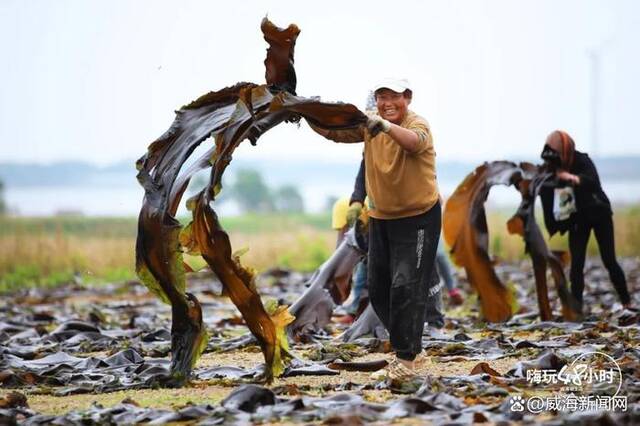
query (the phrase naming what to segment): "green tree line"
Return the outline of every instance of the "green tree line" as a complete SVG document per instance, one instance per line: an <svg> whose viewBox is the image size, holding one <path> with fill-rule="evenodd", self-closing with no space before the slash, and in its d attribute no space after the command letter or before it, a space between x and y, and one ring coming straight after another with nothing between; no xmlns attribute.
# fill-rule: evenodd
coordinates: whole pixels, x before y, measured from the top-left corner
<svg viewBox="0 0 640 426"><path fill-rule="evenodd" d="M222 191L217 201L224 202L231 200L235 201L242 213L301 213L305 212L304 200L296 186L289 184L274 188L268 185L259 171L252 169L240 169L235 173L235 178L231 184L224 182ZM196 190L201 189L206 183L206 178L198 176L192 186Z"/></svg>
<svg viewBox="0 0 640 426"><path fill-rule="evenodd" d="M235 200L243 212L285 212L289 213L294 212L304 212L304 201L297 187L293 185L285 185L275 188L269 187L264 180L260 172L250 169L241 169L237 171L233 184L228 189L229 197Z"/></svg>

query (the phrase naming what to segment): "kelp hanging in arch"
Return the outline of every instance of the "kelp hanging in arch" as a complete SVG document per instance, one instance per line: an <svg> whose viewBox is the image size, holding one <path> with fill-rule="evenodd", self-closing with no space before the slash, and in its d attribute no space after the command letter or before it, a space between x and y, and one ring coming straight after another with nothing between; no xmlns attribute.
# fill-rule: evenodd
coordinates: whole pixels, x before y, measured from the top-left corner
<svg viewBox="0 0 640 426"><path fill-rule="evenodd" d="M547 268L551 271L562 306L563 319L574 320L579 317L575 303L567 287L561 260L562 255L550 251L535 218L535 200L541 187L550 177L544 167L526 163L517 164L509 161L493 161L482 164L466 177L447 201L443 217L443 235L451 250L452 258L457 265L465 268L468 280L478 293L483 316L488 322L505 322L515 313L513 297L495 272L493 262L489 255L489 236L484 205L492 185L512 185L521 193L521 202L515 214L507 223L508 231L512 234L518 234L523 238L526 251L531 258L535 275L536 289L541 320L552 320L552 314L549 302L547 282Z"/></svg>
<svg viewBox="0 0 640 426"><path fill-rule="evenodd" d="M267 380L283 371L283 358L287 350L285 327L294 319L283 306L267 313L255 288L253 270L242 265L238 257L233 255L228 235L221 226L214 208L216 195L220 192L223 174L239 144L248 139L253 145L264 132L283 122L297 122L302 118L325 129L349 129L364 125L367 117L353 105L340 103L322 103L319 99L296 96L296 75L294 67L294 47L300 31L295 24L284 29L278 28L265 17L260 27L269 46L264 64L266 84L242 83L206 94L177 111L173 124L163 135L149 145L147 153L137 161L138 179L146 192L139 216L136 249L136 269L139 276L152 293L172 307L171 384L180 385L186 380L196 361L206 346L207 338L200 305L196 297L186 291L183 253L202 256L221 281L228 295L240 311L250 330L256 337L264 355L267 367ZM174 217L191 177L201 169L211 169L208 185L186 203L193 216L188 226L182 226ZM215 145L188 167L183 167L198 146L210 138L215 141Z"/></svg>
<svg viewBox="0 0 640 426"><path fill-rule="evenodd" d="M465 268L469 281L478 292L483 315L490 322L506 321L513 313L513 303L512 296L496 274L488 253L488 227L484 205L492 185L511 185L519 171L516 164L508 161L497 161L480 165L464 179L447 201L443 216L443 235L451 250L452 258L457 265Z"/></svg>

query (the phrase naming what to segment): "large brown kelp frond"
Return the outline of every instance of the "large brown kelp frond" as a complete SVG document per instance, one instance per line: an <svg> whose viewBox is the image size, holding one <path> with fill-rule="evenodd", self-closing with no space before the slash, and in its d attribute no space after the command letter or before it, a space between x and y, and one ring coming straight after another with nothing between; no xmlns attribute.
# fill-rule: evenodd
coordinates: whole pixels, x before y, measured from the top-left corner
<svg viewBox="0 0 640 426"><path fill-rule="evenodd" d="M511 295L496 275L488 253L488 230L483 206L491 186L497 184L514 185L521 194L522 200L517 212L507 223L508 232L523 236L526 251L532 259L541 320L552 320L552 313L549 302L547 284L547 267L551 270L562 305L563 317L572 321L579 317L575 302L567 288L566 280L560 256L549 250L535 218L535 200L541 188L552 176L542 167L527 163L516 164L504 161L497 161L480 165L475 171L467 176L447 202L443 223L444 237L452 249L453 258L456 264L465 268L469 281L478 292L484 316L488 321L495 322L505 321L512 315Z"/></svg>
<svg viewBox="0 0 640 426"><path fill-rule="evenodd" d="M292 320L284 309L275 309L271 317L265 310L253 283L253 272L245 267L233 256L228 236L221 227L212 205L221 188L222 177L238 145L247 138L254 144L263 133L282 122L298 121L302 117L327 129L355 128L366 122L366 116L351 104L325 104L318 100L295 96L296 78L293 62L294 45L299 30L294 24L282 30L265 19L262 23L263 34L270 46L265 60L267 84L240 83L218 91L209 92L176 112L176 117L169 130L149 146L147 154L137 161L138 179L146 191L139 218L136 252L136 271L145 284L156 296L172 306L172 374L178 385L185 380L206 344L206 331L202 321L202 313L196 297L186 292L183 252L202 256L217 275L234 303L240 310L249 328L259 341L267 364L267 379L283 371L282 357L287 350L285 327ZM187 203L194 219L184 229L175 218L176 211L191 177L204 168L211 168L210 182L202 191ZM215 146L194 162L186 166L187 161L195 149L209 137L215 138Z"/></svg>
<svg viewBox="0 0 640 426"><path fill-rule="evenodd" d="M255 288L253 272L242 266L237 258L233 257L230 241L228 236L222 228L214 211L209 205L210 199L206 191L202 191L198 197L193 215L192 230L194 239L203 257L223 284L228 295L232 301L238 308L251 332L257 339L263 352L269 373L280 375L284 369L282 348L286 350L287 346L286 335L283 339L286 324L280 324L280 331L277 330L276 325L265 309Z"/></svg>
<svg viewBox="0 0 640 426"><path fill-rule="evenodd" d="M524 172L523 178L517 185L522 197L522 201L516 213L508 222L509 233L521 235L524 239L526 252L530 255L533 265L540 316L542 320L553 320L552 313L549 302L547 282L547 267L551 270L562 307L563 319L574 321L580 317L576 303L567 287L567 282L560 257L549 249L535 218L535 201L540 190L553 176L543 169L528 163L521 163L520 167Z"/></svg>
<svg viewBox="0 0 640 426"><path fill-rule="evenodd" d="M294 65L294 54L295 42L301 30L294 23L285 29L278 28L265 17L260 25L265 39L270 46L267 51L267 56L264 62L265 68L265 79L268 85L281 90L295 94L297 80Z"/></svg>
<svg viewBox="0 0 640 426"><path fill-rule="evenodd" d="M451 249L453 260L459 266L464 267L469 281L478 293L484 318L491 322L500 322L509 319L512 314L512 296L495 273L488 251L488 229L484 205L491 187L498 184L509 185L515 182L521 171L515 163L503 161L482 164L464 179L447 201L443 217L443 231L445 240Z"/></svg>

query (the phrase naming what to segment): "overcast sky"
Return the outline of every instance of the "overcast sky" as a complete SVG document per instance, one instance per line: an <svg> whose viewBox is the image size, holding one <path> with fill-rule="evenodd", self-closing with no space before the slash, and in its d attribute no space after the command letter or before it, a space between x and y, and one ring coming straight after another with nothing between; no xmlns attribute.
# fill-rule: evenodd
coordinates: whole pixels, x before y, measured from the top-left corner
<svg viewBox="0 0 640 426"><path fill-rule="evenodd" d="M186 1L55 1L1 0L0 5L0 161L41 162L74 159L102 164L138 158L150 143L171 125L175 109L201 95L241 80L263 83L265 47L258 25L265 14L280 27L295 22L301 29L295 53L299 95L351 102L363 108L369 88L380 78L395 76L408 77L415 87L412 109L430 121L439 159L483 160L532 158L538 155L547 133L559 127L572 133L580 150L594 153L591 113L593 90L589 51L596 51L600 57L597 155L640 154L637 129L640 107L640 1L512 1L364 2ZM263 136L256 149L247 143L238 155L254 158L265 156L307 160L350 161L358 160L362 147L333 144L314 134L308 127L283 124Z"/></svg>

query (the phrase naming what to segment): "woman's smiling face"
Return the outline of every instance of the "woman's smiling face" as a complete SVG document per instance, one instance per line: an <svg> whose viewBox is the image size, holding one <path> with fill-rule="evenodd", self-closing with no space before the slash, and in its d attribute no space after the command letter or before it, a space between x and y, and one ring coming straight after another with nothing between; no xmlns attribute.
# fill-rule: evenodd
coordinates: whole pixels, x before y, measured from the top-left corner
<svg viewBox="0 0 640 426"><path fill-rule="evenodd" d="M401 124L407 113L411 98L406 96L402 93L399 93L383 87L382 89L378 90L375 95L378 112L381 117L397 125Z"/></svg>

